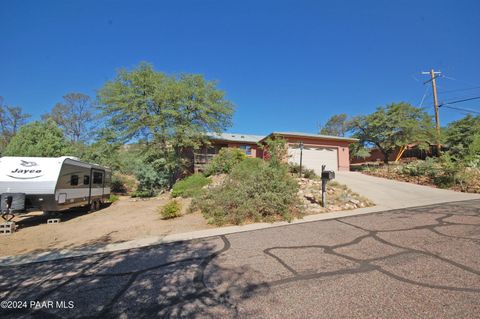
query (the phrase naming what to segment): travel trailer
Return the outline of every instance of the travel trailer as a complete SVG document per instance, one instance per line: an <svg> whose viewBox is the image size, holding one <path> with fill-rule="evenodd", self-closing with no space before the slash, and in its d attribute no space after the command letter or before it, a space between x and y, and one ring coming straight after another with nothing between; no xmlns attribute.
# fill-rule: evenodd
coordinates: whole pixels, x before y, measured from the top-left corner
<svg viewBox="0 0 480 319"><path fill-rule="evenodd" d="M74 157L47 158L43 157L0 157L0 188L2 217L5 213L11 215L34 210L38 210L46 212L58 212L75 207L88 206L92 210L97 210L109 198L111 182L111 169L94 164L85 163Z"/></svg>

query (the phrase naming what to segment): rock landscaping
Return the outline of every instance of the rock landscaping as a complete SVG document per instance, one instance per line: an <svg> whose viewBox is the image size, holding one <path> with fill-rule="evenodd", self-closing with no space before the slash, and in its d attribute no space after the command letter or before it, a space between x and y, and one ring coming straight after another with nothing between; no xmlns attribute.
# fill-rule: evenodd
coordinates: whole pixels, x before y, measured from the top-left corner
<svg viewBox="0 0 480 319"><path fill-rule="evenodd" d="M298 194L306 214L315 214L327 212L346 210L368 207L375 205L371 201L353 192L346 186L334 181L329 182L326 189L327 203L326 207L322 207L322 182L318 180L303 178L298 178L297 180L299 188Z"/></svg>

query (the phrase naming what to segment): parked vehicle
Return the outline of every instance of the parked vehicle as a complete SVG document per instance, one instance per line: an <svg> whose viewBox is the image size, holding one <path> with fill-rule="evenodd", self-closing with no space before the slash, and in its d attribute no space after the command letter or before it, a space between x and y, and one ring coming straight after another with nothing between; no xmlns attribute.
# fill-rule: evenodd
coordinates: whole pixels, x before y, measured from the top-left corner
<svg viewBox="0 0 480 319"><path fill-rule="evenodd" d="M97 210L110 197L111 175L111 170L99 165L83 162L76 158L67 156L55 158L33 157L0 157L0 189L2 214L12 214L22 213L33 210L40 210L46 212L59 212L74 207L89 206L91 210Z"/></svg>

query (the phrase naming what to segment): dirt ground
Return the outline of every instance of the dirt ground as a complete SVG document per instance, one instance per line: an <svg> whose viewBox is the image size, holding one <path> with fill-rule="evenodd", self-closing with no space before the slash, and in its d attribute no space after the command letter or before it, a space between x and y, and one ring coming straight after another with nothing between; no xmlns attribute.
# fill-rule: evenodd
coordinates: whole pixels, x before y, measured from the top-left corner
<svg viewBox="0 0 480 319"><path fill-rule="evenodd" d="M208 224L200 212L186 213L192 199L176 198L182 205L182 216L174 219L163 220L158 210L171 200L169 193L150 199L137 199L124 196L114 203L96 212L87 212L80 210L76 210L60 213L61 222L56 224L47 224L47 219L56 216L44 216L41 211L17 216L14 220L17 224L17 232L10 235L0 235L0 256L13 255L70 249L92 248L92 246L109 244L157 236L163 237L171 234L182 233L216 227ZM319 181L301 179L300 184L302 199L306 202L305 211L307 215L371 206L372 204L351 191L346 187L337 183L326 187L332 202L327 208L322 208L315 198L319 196Z"/></svg>
<svg viewBox="0 0 480 319"><path fill-rule="evenodd" d="M97 244L107 244L155 236L164 236L172 234L211 228L200 213L185 214L178 218L167 220L162 220L158 208L166 204L170 198L167 194L159 197L147 200L132 199L125 197L107 207L96 212L88 213L84 211L71 211L60 214L62 222L57 224L46 224L47 217L40 212L34 212L16 217L14 220L19 228L13 235L0 235L0 256L12 255L55 250L86 247ZM188 199L181 200L183 208L187 207Z"/></svg>

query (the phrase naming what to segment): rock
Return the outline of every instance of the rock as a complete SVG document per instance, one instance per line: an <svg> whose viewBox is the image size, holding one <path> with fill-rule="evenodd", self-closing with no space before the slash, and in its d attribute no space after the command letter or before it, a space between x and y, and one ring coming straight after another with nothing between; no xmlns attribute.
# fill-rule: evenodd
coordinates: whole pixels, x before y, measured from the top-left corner
<svg viewBox="0 0 480 319"><path fill-rule="evenodd" d="M360 203L360 201L355 199L350 199L349 202L353 204L358 206Z"/></svg>

